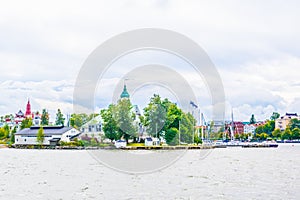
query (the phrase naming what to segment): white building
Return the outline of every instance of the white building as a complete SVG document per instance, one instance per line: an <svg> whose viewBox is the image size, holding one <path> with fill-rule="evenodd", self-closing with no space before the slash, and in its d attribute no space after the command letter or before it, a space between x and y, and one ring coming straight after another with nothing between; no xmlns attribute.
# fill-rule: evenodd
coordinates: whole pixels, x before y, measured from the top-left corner
<svg viewBox="0 0 300 200"><path fill-rule="evenodd" d="M145 146L159 146L160 144L160 140L157 138L148 137L146 138L145 139Z"/></svg>
<svg viewBox="0 0 300 200"><path fill-rule="evenodd" d="M59 141L70 142L72 138L73 138L79 135L81 133L77 129L69 127L59 126L45 126L44 128L43 126L44 132L44 136L45 134L43 145L57 144ZM32 126L31 128L27 128L20 131L15 134L15 145L38 145L37 138L37 134L40 127L38 126Z"/></svg>
<svg viewBox="0 0 300 200"><path fill-rule="evenodd" d="M78 137L81 139L90 139L92 138L97 139L98 142L102 141L104 137L104 134L102 126L103 121L100 115L98 115L98 116L94 118L85 124L80 128L81 132L81 135Z"/></svg>
<svg viewBox="0 0 300 200"><path fill-rule="evenodd" d="M244 129L244 133L246 134L251 133L253 136L255 134L256 126L253 124L245 124Z"/></svg>

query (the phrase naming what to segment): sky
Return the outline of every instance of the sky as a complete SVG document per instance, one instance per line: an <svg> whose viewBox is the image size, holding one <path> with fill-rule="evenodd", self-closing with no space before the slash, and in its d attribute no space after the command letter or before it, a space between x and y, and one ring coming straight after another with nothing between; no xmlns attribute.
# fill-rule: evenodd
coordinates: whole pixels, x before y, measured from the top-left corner
<svg viewBox="0 0 300 200"><path fill-rule="evenodd" d="M83 64L92 51L104 42L114 36L127 31L143 28L159 28L171 30L185 35L200 45L208 55L220 74L224 86L226 101L226 118L229 119L233 110L235 120L248 121L253 113L258 121L269 118L274 111L284 115L287 111L300 114L300 23L299 1L281 1L275 0L258 1L254 0L238 1L197 1L162 0L144 1L75 1L36 1L32 0L24 1L11 0L0 3L0 115L12 114L25 109L28 98L31 102L33 111L47 109L54 120L56 109L60 108L64 114L73 113L73 93L76 79ZM112 102L112 92L125 74L138 65L156 62L160 62L172 67L186 79L196 94L198 104L208 121L211 117L211 96L202 78L197 76L190 70L183 70L184 63L177 58L163 53L151 52L134 53L115 62L99 82L95 96L95 111L105 107ZM152 85L136 91L132 96L132 101L143 108L153 93L158 93L176 101L174 95L169 91L156 85Z"/></svg>

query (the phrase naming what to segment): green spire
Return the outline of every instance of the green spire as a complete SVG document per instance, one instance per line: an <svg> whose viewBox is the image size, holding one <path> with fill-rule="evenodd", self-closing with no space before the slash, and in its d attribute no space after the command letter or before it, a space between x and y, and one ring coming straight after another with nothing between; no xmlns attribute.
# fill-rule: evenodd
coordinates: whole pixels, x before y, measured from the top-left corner
<svg viewBox="0 0 300 200"><path fill-rule="evenodd" d="M120 96L122 98L129 98L130 96L127 90L126 85L124 85L124 87L123 91Z"/></svg>

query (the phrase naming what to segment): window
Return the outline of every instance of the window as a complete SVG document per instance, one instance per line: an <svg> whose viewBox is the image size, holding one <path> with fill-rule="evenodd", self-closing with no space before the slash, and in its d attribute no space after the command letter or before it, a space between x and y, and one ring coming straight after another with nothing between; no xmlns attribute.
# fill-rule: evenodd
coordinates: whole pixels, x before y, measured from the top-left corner
<svg viewBox="0 0 300 200"><path fill-rule="evenodd" d="M102 130L101 124L96 126L96 130L97 132L101 132Z"/></svg>

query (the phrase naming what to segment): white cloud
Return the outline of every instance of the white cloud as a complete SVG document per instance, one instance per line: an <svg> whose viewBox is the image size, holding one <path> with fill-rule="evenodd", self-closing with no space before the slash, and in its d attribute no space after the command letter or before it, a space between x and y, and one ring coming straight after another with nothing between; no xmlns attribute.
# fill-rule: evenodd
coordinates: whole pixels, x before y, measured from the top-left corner
<svg viewBox="0 0 300 200"><path fill-rule="evenodd" d="M81 66L88 55L100 44L111 37L122 32L134 29L148 27L155 27L173 30L186 35L203 46L219 70L225 86L227 105L234 108L238 119L248 120L250 114L255 114L260 119L264 119L272 109L282 112L299 112L300 88L299 76L300 68L300 26L298 26L300 15L298 11L299 1L290 1L283 4L281 1L205 1L137 1L37 1L33 0L25 1L12 1L1 3L0 12L0 88L1 95L0 114L16 112L20 108L24 108L27 97L31 98L37 109L44 107L54 109L55 105L64 107L67 113L71 111L73 85ZM184 72L183 75L192 86L193 90L205 94L196 96L209 117L210 97L203 81L189 72ZM107 78L105 85L106 87L98 97L101 101L95 105L99 107L106 106L101 102L108 102L112 95L110 92L120 75L112 72L112 76ZM127 59L128 66L136 66L137 62ZM142 58L142 62L148 62L149 58ZM176 67L180 72L180 64ZM126 72L131 68L123 68Z"/></svg>

